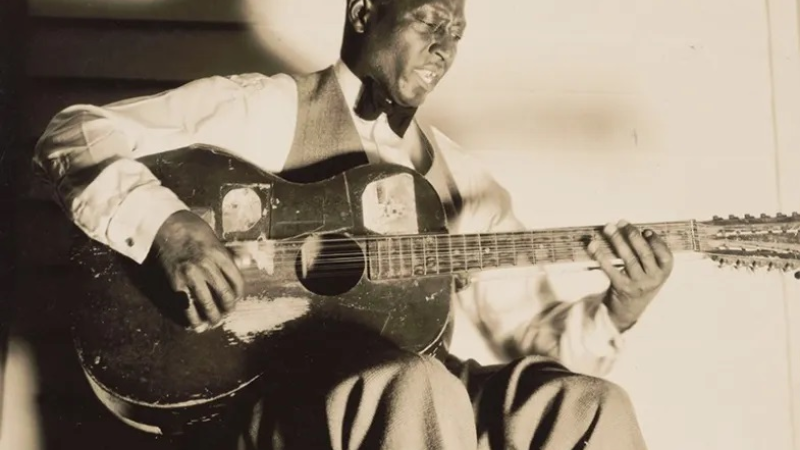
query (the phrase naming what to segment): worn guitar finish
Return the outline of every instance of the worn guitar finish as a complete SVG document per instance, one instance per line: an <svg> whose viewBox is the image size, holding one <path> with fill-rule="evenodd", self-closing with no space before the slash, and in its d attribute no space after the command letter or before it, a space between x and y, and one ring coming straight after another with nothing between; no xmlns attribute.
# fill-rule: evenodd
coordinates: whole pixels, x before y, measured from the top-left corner
<svg viewBox="0 0 800 450"><path fill-rule="evenodd" d="M84 300L78 305L73 335L80 361L96 394L111 411L131 425L156 433L178 433L195 423L213 420L231 408L252 402L258 381L280 372L287 354L308 344L334 355L354 350L318 330L351 329L414 352L438 354L447 340L453 276L464 272L531 264L589 261L584 245L600 236L601 226L469 235L448 235L444 210L434 189L422 176L397 165L362 166L315 184L293 184L221 152L191 147L141 159L163 183L209 223L234 256L247 284L245 296L220 326L200 334L187 330L176 307L183 302L169 288L159 268L150 259L141 266L89 239L74 248L74 260L86 276L81 288ZM800 216L788 216L681 221L644 224L662 236L673 251L703 252L723 264L752 268L764 266L787 270L797 267L800 256L797 239Z"/></svg>
<svg viewBox="0 0 800 450"><path fill-rule="evenodd" d="M367 186L380 187L381 180L399 179L410 182L419 210L405 212L416 219L412 225L421 233L445 231L445 215L438 196L422 178L398 167L362 167L318 184L294 185L225 155L198 149L184 149L141 159L163 183L210 223L232 250L247 284L244 302L224 325L199 334L186 330L178 312L167 306L181 304L151 260L141 266L90 240L75 249L74 261L87 270L86 297L79 307L74 334L80 360L98 397L115 413L135 426L157 432L178 432L187 423L209 419L234 401L248 401L245 388L270 368L270 355L292 339L292 331L336 321L362 326L413 352L434 352L440 344L448 321L452 276L445 272L410 281L394 277L368 276L364 247L346 237L375 235L364 225L364 203L375 210L381 203ZM303 277L302 255L315 247L313 236L325 236L321 261ZM270 332L246 332L260 321L251 317L261 314ZM292 319L270 325L270 317ZM256 219L252 227L242 230L241 222L252 223ZM346 262L338 270L335 258ZM330 351L348 351L333 345ZM222 199L233 199L226 206Z"/></svg>

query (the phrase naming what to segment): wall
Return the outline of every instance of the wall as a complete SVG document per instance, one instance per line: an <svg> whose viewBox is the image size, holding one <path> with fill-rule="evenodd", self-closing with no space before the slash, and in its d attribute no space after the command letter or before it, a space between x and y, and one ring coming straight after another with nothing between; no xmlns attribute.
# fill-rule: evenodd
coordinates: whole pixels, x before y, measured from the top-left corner
<svg viewBox="0 0 800 450"><path fill-rule="evenodd" d="M800 190L792 171L798 160L800 102L797 4L793 1L667 0L555 1L472 1L468 6L469 28L457 63L422 112L482 161L512 193L519 216L532 228L598 224L624 217L634 221L707 219L714 215L790 212L800 208ZM651 449L800 449L800 295L795 279L778 273L750 273L717 268L705 259L681 258L666 288L629 336L627 350L610 377L630 391ZM342 14L337 3L317 0L220 2L163 0L153 2L30 0L29 81L25 117L31 140L58 108L77 102L102 102L162 90L199 76L249 71L314 70L336 57ZM63 329L59 313L65 307L57 292L58 276L68 279L68 272L51 270L65 259L69 228L51 229L59 213L42 201L43 193L31 179L20 180L28 199L20 203L17 259L25 269L17 288L31 303L20 310L6 381L14 390L5 401L1 448L47 448L54 437L107 429L101 412L52 386L53 364L71 367L66 348L55 344ZM600 273L555 272L553 285L568 299L605 286ZM467 328L460 330L459 351L488 360ZM31 218L50 227L48 245L36 246L43 233L30 225ZM51 283L40 283L43 267L48 267ZM62 354L57 363L43 355ZM79 375L67 379L80 388Z"/></svg>

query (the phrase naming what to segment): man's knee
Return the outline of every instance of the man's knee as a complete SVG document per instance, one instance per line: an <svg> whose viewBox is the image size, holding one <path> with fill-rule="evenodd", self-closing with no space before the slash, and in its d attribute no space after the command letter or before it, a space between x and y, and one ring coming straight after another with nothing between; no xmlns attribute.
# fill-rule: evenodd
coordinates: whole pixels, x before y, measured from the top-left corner
<svg viewBox="0 0 800 450"><path fill-rule="evenodd" d="M427 356L408 353L401 355L393 360L383 363L384 364L377 370L390 373L396 384L411 387L419 387L450 382L454 377L445 367L443 364L434 358Z"/></svg>
<svg viewBox="0 0 800 450"><path fill-rule="evenodd" d="M580 399L579 401L587 406L592 406L607 411L611 409L619 412L633 409L628 393L622 387L615 383L607 380L591 376L576 374L559 380L562 390L571 396Z"/></svg>
<svg viewBox="0 0 800 450"><path fill-rule="evenodd" d="M515 405L526 404L529 408L542 412L550 410L554 407L562 413L571 412L579 416L592 416L599 413L609 413L633 415L633 407L628 394L623 388L613 382L597 377L572 372L556 362L540 359L531 359L519 361L507 375L509 384L508 388L514 390Z"/></svg>

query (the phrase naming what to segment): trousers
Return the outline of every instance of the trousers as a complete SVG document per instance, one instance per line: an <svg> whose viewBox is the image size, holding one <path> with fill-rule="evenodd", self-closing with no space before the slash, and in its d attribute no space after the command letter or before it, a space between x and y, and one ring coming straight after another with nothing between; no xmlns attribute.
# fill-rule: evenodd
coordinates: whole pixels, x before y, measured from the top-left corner
<svg viewBox="0 0 800 450"><path fill-rule="evenodd" d="M571 372L556 360L540 356L524 357L506 364L483 366L471 360L463 361L451 356L441 360L381 344L365 337L345 341L320 335L306 348L274 361L286 368L285 375L272 376L264 385L262 398L237 426L213 439L205 436L181 448L227 450L412 450L417 449L450 450L607 450L645 450L646 446L633 406L626 392L618 385L600 378Z"/></svg>

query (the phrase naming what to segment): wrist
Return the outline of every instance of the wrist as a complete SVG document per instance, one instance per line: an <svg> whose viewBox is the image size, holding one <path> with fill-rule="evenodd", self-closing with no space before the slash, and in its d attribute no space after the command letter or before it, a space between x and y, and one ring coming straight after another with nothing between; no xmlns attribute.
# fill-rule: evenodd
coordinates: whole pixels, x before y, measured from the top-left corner
<svg viewBox="0 0 800 450"><path fill-rule="evenodd" d="M172 192L163 187L156 185L147 185L136 189L128 194L125 200L119 207L109 224L108 231L108 238L119 250L140 264L144 261L154 245L159 231L167 219L179 211L189 209Z"/></svg>
<svg viewBox="0 0 800 450"><path fill-rule="evenodd" d="M631 313L623 304L622 306L611 288L605 294L603 302L607 309L609 318L620 333L627 331L635 325L639 317Z"/></svg>

